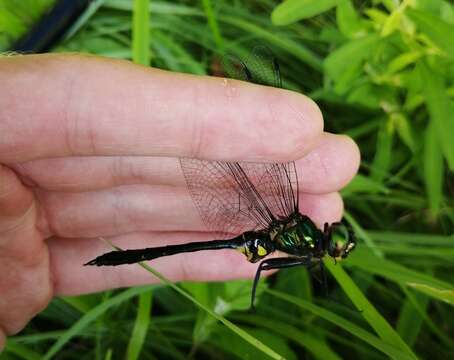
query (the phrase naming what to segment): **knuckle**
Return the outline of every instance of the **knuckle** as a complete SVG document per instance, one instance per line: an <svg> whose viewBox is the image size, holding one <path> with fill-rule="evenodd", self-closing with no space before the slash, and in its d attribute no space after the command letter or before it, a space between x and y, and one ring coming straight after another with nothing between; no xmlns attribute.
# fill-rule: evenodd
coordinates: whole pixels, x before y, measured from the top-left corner
<svg viewBox="0 0 454 360"><path fill-rule="evenodd" d="M124 157L120 156L118 156L112 158L112 162L110 172L111 170L111 177L113 186L118 186L122 184L123 182L124 167L125 169L124 161L125 163Z"/></svg>
<svg viewBox="0 0 454 360"><path fill-rule="evenodd" d="M193 119L191 122L191 128L190 147L189 154L191 158L198 158L203 157L204 141L204 127L200 120L201 119Z"/></svg>

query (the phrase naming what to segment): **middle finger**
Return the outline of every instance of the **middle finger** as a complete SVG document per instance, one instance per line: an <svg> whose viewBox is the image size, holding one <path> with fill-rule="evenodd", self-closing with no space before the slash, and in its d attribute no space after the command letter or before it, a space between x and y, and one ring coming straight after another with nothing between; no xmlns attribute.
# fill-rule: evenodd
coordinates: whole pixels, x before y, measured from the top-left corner
<svg viewBox="0 0 454 360"><path fill-rule="evenodd" d="M169 185L179 187L187 187L177 158L156 157L126 156L123 157L77 157L36 160L15 166L15 170L20 173L26 183L47 190L63 192L72 192L98 190L115 186L137 184L160 185ZM350 181L358 169L359 161L359 152L355 143L349 138L345 136L324 133L318 145L308 154L303 158L296 161L299 180L300 190L307 193L323 193L337 191Z"/></svg>
<svg viewBox="0 0 454 360"><path fill-rule="evenodd" d="M78 193L71 193L36 191L36 195L40 201L42 208L41 230L47 238L52 235L63 237L89 237L108 236L137 231L218 231L223 229L206 229L190 196L186 189L177 187L141 185L129 185L104 190ZM337 192L319 195L300 194L300 211L309 216L321 227L326 222L339 221L343 208L342 200Z"/></svg>

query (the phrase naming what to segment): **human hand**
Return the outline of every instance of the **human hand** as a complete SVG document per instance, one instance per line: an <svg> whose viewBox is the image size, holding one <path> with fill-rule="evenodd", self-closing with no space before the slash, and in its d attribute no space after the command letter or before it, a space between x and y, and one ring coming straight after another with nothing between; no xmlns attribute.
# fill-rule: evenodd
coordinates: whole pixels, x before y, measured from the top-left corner
<svg viewBox="0 0 454 360"><path fill-rule="evenodd" d="M353 141L344 136L323 133L323 122L320 111L310 99L292 92L225 79L178 74L137 66L127 62L88 56L66 55L30 55L0 58L0 349L4 347L5 336L16 333L56 295L72 295L156 281L139 266L99 267L82 267L83 263L111 249L98 238L107 237L121 248L137 248L213 239L212 235L206 232L186 188L177 157L198 157L204 159L283 162L296 159L300 180L300 210L320 224L337 221L341 218L343 206L338 190L352 178L359 166L359 152ZM182 254L154 260L152 266L172 280L221 280L252 276L257 266L247 262L241 254L227 250L212 252L209 257L202 253Z"/></svg>

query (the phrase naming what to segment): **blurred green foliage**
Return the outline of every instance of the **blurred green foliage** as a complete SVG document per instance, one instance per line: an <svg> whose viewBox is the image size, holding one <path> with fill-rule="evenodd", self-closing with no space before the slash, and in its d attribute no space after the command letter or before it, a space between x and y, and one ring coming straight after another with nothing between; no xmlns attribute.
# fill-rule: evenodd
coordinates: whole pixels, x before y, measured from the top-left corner
<svg viewBox="0 0 454 360"><path fill-rule="evenodd" d="M58 298L20 334L10 339L2 358L39 359L58 355L58 359L87 358L177 358L247 359L282 356L287 359L413 359L418 358L451 359L454 352L454 234L454 181L454 5L445 0L346 0L226 1L151 1L149 17L142 13L148 1L96 0L56 51L79 51L127 59L166 69L203 75L216 72L218 56L226 51L246 56L255 43L264 43L273 49L281 65L285 87L304 93L314 99L323 111L327 131L349 134L359 144L362 155L361 171L343 193L348 218L360 238L360 246L342 266L327 264L338 284L330 286L332 300L320 295L320 285L303 269L286 270L272 277L270 290L262 288L257 314L247 313L250 282L183 284L184 298L166 285L69 298ZM0 47L7 51L7 44L22 33L50 1L17 1L0 0ZM231 321L250 335L246 335L226 321L223 326L209 312ZM351 311L350 300L363 312Z"/></svg>
<svg viewBox="0 0 454 360"><path fill-rule="evenodd" d="M55 2L52 0L0 0L0 50L7 50L10 45L21 36L25 34L33 23L39 19L39 17Z"/></svg>

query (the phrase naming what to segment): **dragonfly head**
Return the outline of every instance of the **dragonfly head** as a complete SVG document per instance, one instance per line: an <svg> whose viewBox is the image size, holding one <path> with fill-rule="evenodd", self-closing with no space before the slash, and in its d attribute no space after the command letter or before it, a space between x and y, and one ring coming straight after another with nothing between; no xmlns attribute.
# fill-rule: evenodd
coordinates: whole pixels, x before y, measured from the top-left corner
<svg viewBox="0 0 454 360"><path fill-rule="evenodd" d="M355 235L352 229L349 224L344 222L340 223L336 223L329 226L325 226L325 230L324 232L325 238L328 243L328 247L327 251L330 256L338 260L347 258L349 254L353 251L356 246L356 242Z"/></svg>

